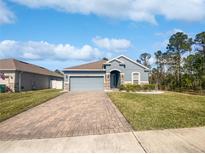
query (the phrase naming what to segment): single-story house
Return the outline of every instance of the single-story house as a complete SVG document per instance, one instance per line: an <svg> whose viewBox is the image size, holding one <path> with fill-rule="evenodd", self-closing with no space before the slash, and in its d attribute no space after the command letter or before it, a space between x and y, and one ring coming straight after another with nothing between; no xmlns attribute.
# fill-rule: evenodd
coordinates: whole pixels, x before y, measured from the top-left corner
<svg viewBox="0 0 205 154"><path fill-rule="evenodd" d="M112 89L117 88L122 84L130 83L131 84L147 84L150 82L148 81L149 75L149 68L148 68L141 64L123 55L117 57L110 60L102 60L77 66L66 68L63 70L64 74L64 89L70 91L76 91L97 90L108 90Z"/></svg>
<svg viewBox="0 0 205 154"><path fill-rule="evenodd" d="M11 91L15 92L24 91L35 90L52 88L61 89L63 88L63 75L49 70L45 68L14 59L1 59L0 62L0 75L1 73L0 80L0 84L4 84Z"/></svg>

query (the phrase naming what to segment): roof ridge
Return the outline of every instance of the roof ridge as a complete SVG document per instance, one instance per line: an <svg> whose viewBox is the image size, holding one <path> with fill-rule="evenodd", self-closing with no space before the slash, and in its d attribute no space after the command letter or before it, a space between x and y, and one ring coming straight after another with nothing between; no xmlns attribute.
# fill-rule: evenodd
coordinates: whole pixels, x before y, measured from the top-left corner
<svg viewBox="0 0 205 154"><path fill-rule="evenodd" d="M39 74L51 76L55 76L62 77L62 75L60 75L60 74L48 69L44 67L40 66L30 63L22 61L17 59L10 58L8 59L2 59L3 63L5 63L2 68L4 69L5 68L10 70L12 67L12 70L21 71L34 73ZM1 59L0 61L1 63Z"/></svg>
<svg viewBox="0 0 205 154"><path fill-rule="evenodd" d="M25 64L31 65L37 67L50 71L52 71L44 67L34 64L22 61L17 59L12 59L16 62L19 62Z"/></svg>

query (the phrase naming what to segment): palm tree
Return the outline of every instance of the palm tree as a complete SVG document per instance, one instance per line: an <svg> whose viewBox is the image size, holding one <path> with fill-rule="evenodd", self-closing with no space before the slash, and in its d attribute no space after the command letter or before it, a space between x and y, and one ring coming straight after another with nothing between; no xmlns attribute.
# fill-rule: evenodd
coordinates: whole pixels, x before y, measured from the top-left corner
<svg viewBox="0 0 205 154"><path fill-rule="evenodd" d="M195 36L194 42L195 44L200 46L202 48L197 48L197 50L203 54L205 58L205 32L202 32L198 34Z"/></svg>
<svg viewBox="0 0 205 154"><path fill-rule="evenodd" d="M141 60L143 65L149 68L151 67L149 63L149 59L151 58L151 54L144 52L146 53L142 53L140 56L140 60Z"/></svg>
<svg viewBox="0 0 205 154"><path fill-rule="evenodd" d="M154 53L156 61L157 69L155 70L157 78L156 80L157 84L157 89L159 89L159 84L161 83L160 79L162 78L160 77L162 72L162 51L158 50L158 51Z"/></svg>
<svg viewBox="0 0 205 154"><path fill-rule="evenodd" d="M196 51L197 50L201 56L202 66L202 70L201 77L200 77L202 81L200 81L200 82L204 81L205 83L205 32L202 32L198 34L195 36L194 42L196 46L197 45Z"/></svg>
<svg viewBox="0 0 205 154"><path fill-rule="evenodd" d="M184 32L177 32L177 33L172 35L169 40L169 44L167 46L167 50L173 63L172 66L172 68L174 68L177 80L178 85L181 89L181 69L182 55L188 51L191 51L192 49L191 47L192 43L192 39L188 38L188 35L183 33Z"/></svg>
<svg viewBox="0 0 205 154"><path fill-rule="evenodd" d="M197 50L197 51L201 53L203 58L202 61L204 61L203 66L204 71L205 69L205 32L200 32L202 33L197 34L195 37L194 43L200 47L195 49Z"/></svg>

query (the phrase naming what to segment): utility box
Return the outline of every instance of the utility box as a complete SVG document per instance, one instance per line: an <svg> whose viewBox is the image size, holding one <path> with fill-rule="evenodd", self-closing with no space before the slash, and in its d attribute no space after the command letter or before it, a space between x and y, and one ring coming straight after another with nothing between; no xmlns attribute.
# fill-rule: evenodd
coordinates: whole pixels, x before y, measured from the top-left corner
<svg viewBox="0 0 205 154"><path fill-rule="evenodd" d="M0 84L0 93L5 93L6 89L6 85L2 84Z"/></svg>

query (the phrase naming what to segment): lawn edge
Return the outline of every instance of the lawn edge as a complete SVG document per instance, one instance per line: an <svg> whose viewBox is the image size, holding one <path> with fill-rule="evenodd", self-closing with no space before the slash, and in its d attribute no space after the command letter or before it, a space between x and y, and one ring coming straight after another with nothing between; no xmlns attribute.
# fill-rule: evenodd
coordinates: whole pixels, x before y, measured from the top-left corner
<svg viewBox="0 0 205 154"><path fill-rule="evenodd" d="M122 115L128 123L130 126L132 130L132 131L136 131L130 123L130 122L120 110L115 104L115 102L114 104L112 100L109 96L108 93L113 93L111 92L106 92L107 97L108 97L111 102Z"/></svg>

